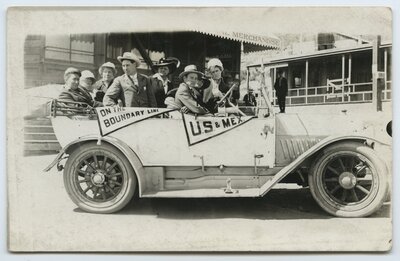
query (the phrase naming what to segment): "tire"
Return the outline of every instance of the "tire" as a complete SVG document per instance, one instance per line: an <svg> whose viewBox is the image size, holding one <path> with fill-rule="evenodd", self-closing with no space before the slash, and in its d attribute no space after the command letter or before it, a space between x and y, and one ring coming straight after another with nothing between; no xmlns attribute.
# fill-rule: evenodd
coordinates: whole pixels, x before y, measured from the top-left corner
<svg viewBox="0 0 400 261"><path fill-rule="evenodd" d="M316 160L310 171L309 176L310 189L313 196L322 209L335 216L342 217L363 217L371 215L381 207L386 198L388 191L388 175L386 166L374 150L360 143L354 142L342 142L328 147L324 149Z"/></svg>
<svg viewBox="0 0 400 261"><path fill-rule="evenodd" d="M117 212L129 203L135 192L137 181L133 168L125 156L116 148L106 143L99 146L95 143L90 142L77 147L70 155L66 163L64 174L64 184L67 192L72 201L82 210L93 213L100 213L104 214Z"/></svg>

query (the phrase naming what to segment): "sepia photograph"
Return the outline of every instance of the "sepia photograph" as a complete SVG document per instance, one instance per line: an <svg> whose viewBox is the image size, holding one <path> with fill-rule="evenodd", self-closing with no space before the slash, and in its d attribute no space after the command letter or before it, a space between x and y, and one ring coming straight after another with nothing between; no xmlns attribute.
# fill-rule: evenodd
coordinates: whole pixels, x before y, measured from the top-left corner
<svg viewBox="0 0 400 261"><path fill-rule="evenodd" d="M8 250L12 252L339 252L386 252L392 249L392 98L392 9L383 6L323 7L182 7L44 7L10 7L7 12L7 180Z"/></svg>

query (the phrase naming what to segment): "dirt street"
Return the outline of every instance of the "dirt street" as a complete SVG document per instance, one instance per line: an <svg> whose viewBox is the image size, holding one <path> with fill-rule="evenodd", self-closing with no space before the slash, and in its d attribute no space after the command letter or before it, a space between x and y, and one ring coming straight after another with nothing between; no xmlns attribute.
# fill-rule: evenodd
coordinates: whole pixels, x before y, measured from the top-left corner
<svg viewBox="0 0 400 261"><path fill-rule="evenodd" d="M391 234L390 204L386 203L380 211L367 218L348 219L332 217L319 208L313 199L308 189L274 189L263 198L197 199L134 199L126 208L115 214L103 215L86 213L77 208L69 198L64 188L62 174L54 168L48 173L41 172L43 168L53 160L55 155L25 157L18 176L9 178L10 228L11 233L10 242L11 250L36 251L178 251L182 250L201 251L223 250L248 251L291 251L330 250L361 251L387 250L390 246Z"/></svg>

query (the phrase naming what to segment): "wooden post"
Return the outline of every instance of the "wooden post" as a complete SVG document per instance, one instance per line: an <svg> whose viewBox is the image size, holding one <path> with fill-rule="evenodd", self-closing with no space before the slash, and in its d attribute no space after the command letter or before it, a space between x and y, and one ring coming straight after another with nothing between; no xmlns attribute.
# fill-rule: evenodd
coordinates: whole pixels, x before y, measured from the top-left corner
<svg viewBox="0 0 400 261"><path fill-rule="evenodd" d="M247 77L247 91L248 91L250 87L249 84L250 78L249 80L250 75L249 68L248 66L246 71Z"/></svg>
<svg viewBox="0 0 400 261"><path fill-rule="evenodd" d="M385 47L384 54L384 88L386 92L387 90L387 50Z"/></svg>
<svg viewBox="0 0 400 261"><path fill-rule="evenodd" d="M382 93L381 86L382 82L379 78L378 69L378 58L379 48L381 40L381 36L377 36L377 38L373 41L372 56L372 102L373 108L377 110L378 111L382 111Z"/></svg>
<svg viewBox="0 0 400 261"><path fill-rule="evenodd" d="M352 56L353 55L349 54L348 67L348 82L350 85L352 81L351 81L352 65Z"/></svg>
<svg viewBox="0 0 400 261"><path fill-rule="evenodd" d="M307 105L308 101L308 80L309 66L309 62L310 61L306 60L305 67L305 90L306 88L305 92L306 100L305 102Z"/></svg>
<svg viewBox="0 0 400 261"><path fill-rule="evenodd" d="M344 87L345 83L345 56L343 53L342 58L342 102L344 102L344 95L345 85Z"/></svg>
<svg viewBox="0 0 400 261"><path fill-rule="evenodd" d="M305 67L305 88L308 88L308 80L309 66L309 62L310 61L306 60Z"/></svg>

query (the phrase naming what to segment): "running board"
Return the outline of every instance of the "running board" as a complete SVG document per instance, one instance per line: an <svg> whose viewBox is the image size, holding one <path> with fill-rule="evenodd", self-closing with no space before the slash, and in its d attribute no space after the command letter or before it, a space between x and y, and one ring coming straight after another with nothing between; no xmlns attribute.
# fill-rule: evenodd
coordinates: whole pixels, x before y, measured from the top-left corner
<svg viewBox="0 0 400 261"><path fill-rule="evenodd" d="M260 197L260 188L235 189L223 188L218 189L202 189L180 190L159 191L153 192L144 192L140 197L151 198L210 198L233 197Z"/></svg>

